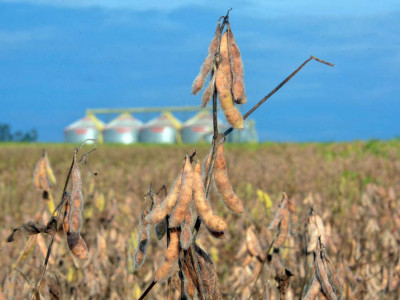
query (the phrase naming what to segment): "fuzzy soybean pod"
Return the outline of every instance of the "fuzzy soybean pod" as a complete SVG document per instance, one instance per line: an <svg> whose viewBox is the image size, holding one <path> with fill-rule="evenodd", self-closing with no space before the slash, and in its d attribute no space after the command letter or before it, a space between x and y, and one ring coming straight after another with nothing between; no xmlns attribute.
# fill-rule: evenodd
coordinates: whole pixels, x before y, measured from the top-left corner
<svg viewBox="0 0 400 300"><path fill-rule="evenodd" d="M244 129L244 123L242 115L236 107L233 102L230 86L228 79L224 73L218 68L216 76L216 85L219 97L220 103L225 115L226 119L233 128L238 129Z"/></svg>
<svg viewBox="0 0 400 300"><path fill-rule="evenodd" d="M183 170L180 171L171 188L168 194L161 204L154 207L152 211L146 216L146 221L150 224L156 224L162 222L166 216L170 213L176 204L179 194L181 187Z"/></svg>
<svg viewBox="0 0 400 300"><path fill-rule="evenodd" d="M201 170L201 166L199 162L197 162L194 172L193 190L193 194L194 204L197 211L201 219L206 226L210 231L217 232L221 232L227 229L227 225L225 221L219 216L214 214L210 204L206 198L205 193L204 185L202 179Z"/></svg>
<svg viewBox="0 0 400 300"><path fill-rule="evenodd" d="M238 196L233 192L227 173L226 164L224 156L224 143L219 143L218 150L214 166L213 174L215 183L218 191L220 194L222 199L225 204L232 212L237 213L244 213L244 208L242 203Z"/></svg>
<svg viewBox="0 0 400 300"><path fill-rule="evenodd" d="M246 242L247 248L249 252L252 256L261 257L263 253L262 254L262 249L258 238L254 231L254 225L253 225L247 229L246 234Z"/></svg>
<svg viewBox="0 0 400 300"><path fill-rule="evenodd" d="M192 238L193 238L192 234L191 227L193 224L193 213L191 208L189 207L185 215L184 221L182 225L181 224L180 244L182 249L186 250L189 248L192 243Z"/></svg>
<svg viewBox="0 0 400 300"><path fill-rule="evenodd" d="M88 249L86 243L79 233L69 233L67 236L67 242L70 249L73 254L78 258L82 260L84 260L88 259Z"/></svg>
<svg viewBox="0 0 400 300"><path fill-rule="evenodd" d="M192 198L193 184L193 178L194 172L188 155L186 155L184 169L183 169L181 189L175 207L171 213L169 221L169 228L173 228L179 226L184 219Z"/></svg>
<svg viewBox="0 0 400 300"><path fill-rule="evenodd" d="M160 282L165 280L171 276L175 266L177 263L179 255L179 238L177 229L173 229L171 230L170 231L170 242L167 248L165 255L165 259L163 263L157 270L155 274L154 280L157 282Z"/></svg>
<svg viewBox="0 0 400 300"><path fill-rule="evenodd" d="M228 48L230 51L230 59L232 71L232 92L234 97L234 101L239 104L243 104L247 102L247 98L245 93L244 78L244 69L239 48L236 42L231 29L229 23L227 24L228 40L228 44L229 42Z"/></svg>
<svg viewBox="0 0 400 300"><path fill-rule="evenodd" d="M219 64L218 69L222 72L223 72L227 79L228 84L228 88L231 92L232 88L232 67L230 51L228 38L228 33L226 30L222 36L220 44L220 50L221 60Z"/></svg>
<svg viewBox="0 0 400 300"><path fill-rule="evenodd" d="M220 37L221 32L220 31L220 21L218 21L217 27L215 33L215 34L209 46L208 53L208 54L201 67L200 72L196 78L195 79L192 85L192 94L197 94L203 87L206 80L207 76L210 72L212 68L215 53L216 53L218 49L218 45Z"/></svg>
<svg viewBox="0 0 400 300"><path fill-rule="evenodd" d="M290 218L288 210L282 210L283 216L279 224L279 233L274 243L274 248L278 248L282 247L286 240L289 230L289 218Z"/></svg>
<svg viewBox="0 0 400 300"><path fill-rule="evenodd" d="M211 78L202 96L202 100L201 107L203 108L207 106L213 95L215 87L215 74L212 74Z"/></svg>
<svg viewBox="0 0 400 300"><path fill-rule="evenodd" d="M224 112L225 116L227 120L233 128L238 129L243 129L244 127L243 117L234 104L232 93L232 77L228 45L228 36L226 31L221 38L220 51L221 56L222 60L217 70L216 75L216 86L220 101L221 106Z"/></svg>
<svg viewBox="0 0 400 300"><path fill-rule="evenodd" d="M138 245L134 258L134 266L137 270L141 267L145 260L146 256L146 252L149 240L150 234L150 225L146 220L145 218L148 213L148 208L145 208L141 213L139 230L138 241Z"/></svg>
<svg viewBox="0 0 400 300"><path fill-rule="evenodd" d="M80 259L88 259L88 251L86 243L80 235L80 231L82 223L82 215L83 205L84 199L81 190L82 189L81 176L76 158L76 152L74 155L74 161L71 173L71 193L69 201L68 226L67 240L69 248L74 255Z"/></svg>

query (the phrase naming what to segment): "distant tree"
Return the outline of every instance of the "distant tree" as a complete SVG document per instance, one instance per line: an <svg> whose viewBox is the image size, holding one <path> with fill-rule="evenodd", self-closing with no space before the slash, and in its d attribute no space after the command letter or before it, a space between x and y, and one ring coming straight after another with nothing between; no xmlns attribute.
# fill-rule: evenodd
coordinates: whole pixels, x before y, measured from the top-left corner
<svg viewBox="0 0 400 300"><path fill-rule="evenodd" d="M33 129L27 132L17 131L15 133L11 133L10 125L6 124L0 124L0 142L8 142L12 141L19 142L36 142L38 137L38 135L36 129Z"/></svg>
<svg viewBox="0 0 400 300"><path fill-rule="evenodd" d="M7 124L0 124L0 141L4 141L5 142L10 141L12 140L12 136L10 132L10 126Z"/></svg>

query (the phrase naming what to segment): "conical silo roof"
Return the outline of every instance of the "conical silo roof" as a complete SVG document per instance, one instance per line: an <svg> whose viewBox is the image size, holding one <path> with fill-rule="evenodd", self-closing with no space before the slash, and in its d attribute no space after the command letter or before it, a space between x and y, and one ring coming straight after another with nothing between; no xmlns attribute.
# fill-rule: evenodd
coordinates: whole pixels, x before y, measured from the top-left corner
<svg viewBox="0 0 400 300"><path fill-rule="evenodd" d="M119 143L128 144L138 142L139 133L143 123L139 120L135 118L130 114L126 113L120 115L105 126L103 133L103 138L105 142L112 143Z"/></svg>
<svg viewBox="0 0 400 300"><path fill-rule="evenodd" d="M179 120L175 118L172 114L168 112L164 112L159 116L151 120L143 126L140 132L139 138L140 142L149 143L172 143L179 142L180 138L179 131L181 127L181 124Z"/></svg>
<svg viewBox="0 0 400 300"><path fill-rule="evenodd" d="M181 134L182 142L187 143L196 143L204 141L208 141L208 136L213 133L213 117L211 113L207 111L202 111L197 114L185 122L182 127ZM218 118L218 124L222 124Z"/></svg>
<svg viewBox="0 0 400 300"><path fill-rule="evenodd" d="M65 141L69 143L81 143L88 139L94 139L100 142L102 141L101 131L104 126L104 122L98 119L93 115L89 115L76 121L69 125L64 129Z"/></svg>

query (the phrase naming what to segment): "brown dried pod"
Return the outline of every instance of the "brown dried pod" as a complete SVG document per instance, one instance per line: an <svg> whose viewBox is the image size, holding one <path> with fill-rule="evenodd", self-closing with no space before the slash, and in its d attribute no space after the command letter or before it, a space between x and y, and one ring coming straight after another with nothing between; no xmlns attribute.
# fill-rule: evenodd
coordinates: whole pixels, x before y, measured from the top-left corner
<svg viewBox="0 0 400 300"><path fill-rule="evenodd" d="M81 176L76 157L76 152L74 155L74 161L71 173L71 194L69 203L70 207L70 211L68 216L69 220L69 232L79 232L82 224L82 214L84 199L82 193L82 189Z"/></svg>
<svg viewBox="0 0 400 300"><path fill-rule="evenodd" d="M146 256L147 245L148 245L150 234L150 225L146 220L145 218L149 211L147 207L141 213L139 229L138 242L138 246L135 253L134 260L134 266L137 270L138 269L142 266L145 260Z"/></svg>
<svg viewBox="0 0 400 300"><path fill-rule="evenodd" d="M273 247L275 248L279 248L283 246L286 240L289 230L289 212L288 210L284 210L283 212L283 216L280 223L279 224L279 233L276 239L275 240Z"/></svg>
<svg viewBox="0 0 400 300"><path fill-rule="evenodd" d="M307 225L307 232L308 236L307 251L309 253L316 250L319 242L319 239L324 246L325 244L325 231L323 222L320 216L316 214L314 210L312 208L309 213L309 215Z"/></svg>
<svg viewBox="0 0 400 300"><path fill-rule="evenodd" d="M181 188L183 170L180 171L171 188L168 194L161 204L154 207L146 217L146 221L150 224L156 224L162 222L165 217L170 213L176 204Z"/></svg>
<svg viewBox="0 0 400 300"><path fill-rule="evenodd" d="M340 299L342 294L342 287L338 276L334 266L332 262L328 256L324 247L323 252L323 260L322 260L325 266L325 268L327 272L328 279L337 298Z"/></svg>
<svg viewBox="0 0 400 300"><path fill-rule="evenodd" d="M195 296L196 288L194 284L193 280L190 274L187 263L183 263L182 266L182 271L184 282L184 288L186 297L192 300L193 300Z"/></svg>
<svg viewBox="0 0 400 300"><path fill-rule="evenodd" d="M312 279L311 283L308 287L308 288L305 292L305 294L302 299L305 300L313 300L317 298L317 297L321 292L321 286L316 276L314 275Z"/></svg>
<svg viewBox="0 0 400 300"><path fill-rule="evenodd" d="M67 242L70 249L73 254L78 258L82 260L84 260L88 259L88 249L86 244L84 240L80 235L79 233L70 232L67 236Z"/></svg>
<svg viewBox="0 0 400 300"><path fill-rule="evenodd" d="M254 231L254 225L253 225L249 227L246 232L246 242L247 248L249 252L252 256L260 257L263 255L259 240Z"/></svg>
<svg viewBox="0 0 400 300"><path fill-rule="evenodd" d="M239 104L243 104L247 102L247 98L245 93L244 78L244 70L240 52L239 48L236 42L229 24L228 22L227 27L228 38L230 54L231 68L233 77L232 82L232 90L235 102Z"/></svg>
<svg viewBox="0 0 400 300"><path fill-rule="evenodd" d="M202 279L204 286L204 295L206 299L214 299L218 300L223 298L220 290L219 282L216 270L214 265L212 261L206 253L195 243L195 251L197 255L197 258L200 271L200 275Z"/></svg>
<svg viewBox="0 0 400 300"><path fill-rule="evenodd" d="M288 204L288 198L286 194L287 193L283 193L281 201L279 208L274 217L269 227L270 231L271 230L278 228L279 225L286 213L289 209Z"/></svg>
<svg viewBox="0 0 400 300"><path fill-rule="evenodd" d="M319 250L316 254L315 259L316 271L317 277L321 285L321 288L326 297L330 300L337 299L337 295L336 295L330 282L328 277L328 273L325 265L323 261L323 252Z"/></svg>
<svg viewBox="0 0 400 300"><path fill-rule="evenodd" d="M220 21L218 21L217 27L215 33L215 34L209 46L208 50L208 54L201 67L200 72L198 75L195 79L192 85L192 94L197 94L203 87L206 80L207 75L209 74L212 68L213 63L215 54L216 53L218 49L218 45L220 37L221 32L220 27Z"/></svg>
<svg viewBox="0 0 400 300"><path fill-rule="evenodd" d="M193 184L193 178L194 172L188 155L186 155L184 169L183 169L181 189L178 197L177 202L171 214L169 221L169 228L173 228L179 226L184 219L188 208L192 198Z"/></svg>
<svg viewBox="0 0 400 300"><path fill-rule="evenodd" d="M218 150L214 166L213 174L215 183L218 191L220 194L222 199L225 204L232 212L237 213L243 213L244 209L243 205L241 201L238 197L233 191L227 174L226 164L224 156L224 143L220 143L218 146Z"/></svg>
<svg viewBox="0 0 400 300"><path fill-rule="evenodd" d="M181 226L180 243L182 249L187 250L190 246L192 243L192 234L191 227L193 224L193 215L190 206L187 210L184 220Z"/></svg>
<svg viewBox="0 0 400 300"><path fill-rule="evenodd" d="M156 271L154 280L157 282L160 282L165 280L171 276L175 266L177 263L179 255L179 238L178 234L177 229L171 229L170 232L170 242L167 248L165 255L165 259L163 263Z"/></svg>
<svg viewBox="0 0 400 300"><path fill-rule="evenodd" d="M75 151L74 155L72 168L71 173L71 190L70 199L66 203L66 207L68 222L66 223L64 218L64 222L63 226L65 231L67 228L67 239L68 245L71 251L74 255L80 259L88 259L88 249L86 243L80 235L80 231L82 224L82 215L84 199L81 191L82 187L81 176L77 160L77 151Z"/></svg>
<svg viewBox="0 0 400 300"><path fill-rule="evenodd" d="M226 222L219 216L214 214L210 204L206 198L205 193L204 185L202 180L201 171L201 166L199 162L197 162L194 172L193 189L193 194L194 204L197 212L198 212L201 219L208 229L215 232L220 232L226 230L227 226Z"/></svg>
<svg viewBox="0 0 400 300"><path fill-rule="evenodd" d="M229 47L228 34L226 30L222 36L220 44L220 50L221 60L218 66L218 69L224 74L227 79L228 83L228 88L230 92L232 89L232 68L230 51Z"/></svg>
<svg viewBox="0 0 400 300"><path fill-rule="evenodd" d="M222 56L222 61L216 73L216 86L218 93L221 106L224 112L226 118L229 123L233 128L238 129L244 129L244 124L243 117L234 104L231 90L232 86L230 66L229 59L229 54L227 64L223 54L224 52L228 52L228 48L227 35L225 32L221 40L221 45L220 52Z"/></svg>
<svg viewBox="0 0 400 300"><path fill-rule="evenodd" d="M34 172L33 179L34 188L38 191L49 191L52 186L56 183L56 179L54 175L54 173L49 162L46 150L43 150L42 156L36 164Z"/></svg>
<svg viewBox="0 0 400 300"><path fill-rule="evenodd" d="M215 74L212 74L211 78L202 96L202 100L201 107L203 108L207 106L213 95L215 88Z"/></svg>
<svg viewBox="0 0 400 300"><path fill-rule="evenodd" d="M241 246L239 250L235 256L235 259L239 259L248 253L247 242L246 240Z"/></svg>

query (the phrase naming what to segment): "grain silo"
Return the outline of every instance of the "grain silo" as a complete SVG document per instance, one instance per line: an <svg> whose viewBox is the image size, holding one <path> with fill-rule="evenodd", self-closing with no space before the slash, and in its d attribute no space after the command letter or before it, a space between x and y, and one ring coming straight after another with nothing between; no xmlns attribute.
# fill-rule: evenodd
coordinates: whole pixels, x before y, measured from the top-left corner
<svg viewBox="0 0 400 300"><path fill-rule="evenodd" d="M244 129L242 130L233 130L228 136L227 141L233 143L257 143L258 141L258 136L255 128L255 124L254 120L245 120L244 123Z"/></svg>
<svg viewBox="0 0 400 300"><path fill-rule="evenodd" d="M184 123L182 128L181 133L182 142L187 143L210 142L212 138L213 134L213 115L209 112L204 111L199 113ZM226 129L226 125L224 125L218 118L218 127L219 131L223 131Z"/></svg>
<svg viewBox="0 0 400 300"><path fill-rule="evenodd" d="M139 141L145 143L163 143L170 144L180 142L180 135L179 131L181 127L181 123L169 112L163 112L160 116L152 120L147 123L141 128L139 137Z"/></svg>
<svg viewBox="0 0 400 300"><path fill-rule="evenodd" d="M88 115L83 118L76 121L68 126L64 129L65 141L68 143L81 143L88 139L94 139L98 141L98 142L102 142L102 130L104 126L104 123L98 119L93 115Z"/></svg>
<svg viewBox="0 0 400 300"><path fill-rule="evenodd" d="M139 135L140 129L144 123L134 118L131 114L127 113L123 113L106 125L103 131L103 138L104 142L109 143L115 143L128 144L135 143L139 141Z"/></svg>

